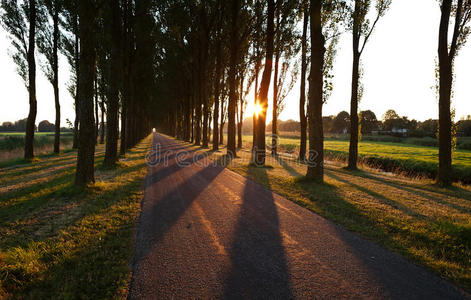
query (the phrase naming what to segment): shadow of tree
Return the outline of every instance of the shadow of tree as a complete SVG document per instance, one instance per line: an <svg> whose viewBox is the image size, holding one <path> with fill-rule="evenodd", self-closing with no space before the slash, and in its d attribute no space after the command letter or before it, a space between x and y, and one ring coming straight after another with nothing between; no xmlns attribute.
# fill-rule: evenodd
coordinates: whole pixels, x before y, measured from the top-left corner
<svg viewBox="0 0 471 300"><path fill-rule="evenodd" d="M284 248L282 244L282 239L279 226L279 219L272 192L262 187L258 184L250 180L246 180L242 200L239 217L236 226L231 248L229 252L232 267L225 282L224 293L224 298L280 298L289 299L293 298ZM255 173L260 180L269 184L269 180L265 169L249 166L248 173ZM259 211L262 206L264 211Z"/></svg>

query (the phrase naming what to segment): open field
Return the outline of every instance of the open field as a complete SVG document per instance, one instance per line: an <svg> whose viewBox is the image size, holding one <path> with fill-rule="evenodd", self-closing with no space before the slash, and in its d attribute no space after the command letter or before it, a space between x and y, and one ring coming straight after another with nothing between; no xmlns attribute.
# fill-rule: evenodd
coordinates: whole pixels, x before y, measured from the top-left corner
<svg viewBox="0 0 471 300"><path fill-rule="evenodd" d="M325 185L302 180L307 166L294 160L267 157L267 168L258 168L250 164L250 153L247 149L238 152L238 156L227 164L228 168L259 183L302 206L338 223L345 227L379 243L387 248L397 252L417 263L423 265L467 289L471 289L471 187L455 184L451 189L443 189L433 184L431 180L388 175L370 170L348 171L342 168L341 164L333 163L326 164ZM204 150L212 159L220 160L226 150L215 152Z"/></svg>
<svg viewBox="0 0 471 300"><path fill-rule="evenodd" d="M75 298L79 295L85 299L108 298L125 298L130 274L130 265L133 249L133 239L136 217L139 211L143 180L146 174L145 154L150 146L151 138L148 137L121 159L116 169L103 169L101 165L104 155L104 145L98 145L96 153L96 183L81 191L73 187L76 162L76 151L39 157L31 163L12 165L0 169L0 298L28 298L37 299L60 298Z"/></svg>
<svg viewBox="0 0 471 300"><path fill-rule="evenodd" d="M407 144L388 142L362 141L359 144L359 158L360 162L371 167L383 169L383 170L415 176L435 178L438 166L438 148ZM471 183L471 150L458 150L453 151L453 158L454 180ZM349 142L345 140L340 140L328 139L324 142L325 154L327 159L346 162L348 158ZM299 138L280 137L279 140L279 151L288 153L296 156L299 150ZM243 135L243 141L244 147L251 147L252 143L252 135ZM267 145L271 145L271 139L267 138Z"/></svg>
<svg viewBox="0 0 471 300"><path fill-rule="evenodd" d="M16 159L16 163L19 163L24 154L24 132L0 132L0 166L6 163L10 160ZM53 152L54 138L54 133L44 132L35 133L34 143L35 149L35 155L42 155ZM61 135L61 151L70 149L72 147L73 135L71 132L63 132Z"/></svg>
<svg viewBox="0 0 471 300"><path fill-rule="evenodd" d="M25 132L0 132L0 137L3 136L24 136L25 134ZM35 136L54 136L54 132L35 132ZM61 132L61 136L71 135L74 133L70 132Z"/></svg>

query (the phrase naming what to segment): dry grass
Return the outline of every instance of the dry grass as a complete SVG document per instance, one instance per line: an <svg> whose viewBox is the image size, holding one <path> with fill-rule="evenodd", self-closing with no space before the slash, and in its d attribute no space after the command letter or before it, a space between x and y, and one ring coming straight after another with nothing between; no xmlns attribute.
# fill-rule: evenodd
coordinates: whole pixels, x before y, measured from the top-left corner
<svg viewBox="0 0 471 300"><path fill-rule="evenodd" d="M83 190L77 190L72 185L75 169L76 151L39 158L31 163L15 165L0 169L0 298L75 298L79 295L86 299L125 298L130 274L129 264L132 254L135 219L139 211L139 204L142 194L142 183L146 173L145 154L150 146L151 138L149 137L120 160L116 169L101 169L104 152L104 145L97 146L96 159L96 183Z"/></svg>

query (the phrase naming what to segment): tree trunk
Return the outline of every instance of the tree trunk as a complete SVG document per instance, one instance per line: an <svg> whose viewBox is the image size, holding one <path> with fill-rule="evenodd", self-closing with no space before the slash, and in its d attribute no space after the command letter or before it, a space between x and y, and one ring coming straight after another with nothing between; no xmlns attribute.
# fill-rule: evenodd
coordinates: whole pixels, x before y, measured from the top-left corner
<svg viewBox="0 0 471 300"><path fill-rule="evenodd" d="M222 61L221 52L221 41L218 39L216 47L217 56L216 61L215 81L214 92L215 90L214 101L213 126L213 150L216 151L219 149L219 130L218 126L219 108L220 87L221 67L221 59Z"/></svg>
<svg viewBox="0 0 471 300"><path fill-rule="evenodd" d="M439 159L438 176L437 180L439 184L447 186L451 184L452 180L452 162L451 139L452 141L451 130L452 124L450 108L452 83L453 77L452 71L453 57L450 57L448 47L448 30L452 4L452 0L443 0L441 10L441 18L439 30L439 45L438 49L439 63Z"/></svg>
<svg viewBox="0 0 471 300"><path fill-rule="evenodd" d="M240 102L239 115L239 119L237 131L238 133L238 142L237 146L238 148L242 148L242 137L243 117L243 108L244 104L243 95L243 88L244 80L243 76L241 76L240 83Z"/></svg>
<svg viewBox="0 0 471 300"><path fill-rule="evenodd" d="M258 59L255 65L255 78L254 97L254 106L255 108L258 102L258 78L260 66ZM255 147L256 141L256 130L257 126L256 124L257 116L255 112L253 113L252 126L252 135L253 133L252 142L252 155L254 158L254 154L253 152Z"/></svg>
<svg viewBox="0 0 471 300"><path fill-rule="evenodd" d="M222 145L224 144L224 132L225 118L224 103L224 99L221 99L221 104L220 108L221 112L220 113L221 117L220 124L221 124L220 129L220 137L219 144Z"/></svg>
<svg viewBox="0 0 471 300"><path fill-rule="evenodd" d="M58 54L59 32L59 14L58 1L55 1L54 5L53 28L53 71L54 75L53 82L54 95L55 105L55 128L54 149L54 153L60 153L60 131L61 115L59 95L58 76Z"/></svg>
<svg viewBox="0 0 471 300"><path fill-rule="evenodd" d="M98 80L98 70L96 67L95 72L94 82L95 102L95 146L98 142L99 128L99 99Z"/></svg>
<svg viewBox="0 0 471 300"><path fill-rule="evenodd" d="M110 166L115 164L118 159L118 139L119 135L118 131L119 117L119 78L121 62L120 59L121 39L121 15L119 2L115 1L110 1L111 9L111 22L109 22L108 27L109 33L111 37L111 49L109 79L109 85L107 101L108 105L107 109L106 146L105 155L103 164Z"/></svg>
<svg viewBox="0 0 471 300"><path fill-rule="evenodd" d="M273 99L272 120L272 145L271 154L275 156L277 155L277 132L278 100L278 80L279 58L280 54L278 50L275 55L274 78Z"/></svg>
<svg viewBox="0 0 471 300"><path fill-rule="evenodd" d="M353 58L351 92L350 125L350 138L349 151L348 168L352 170L357 170L358 150L359 125L358 110L358 98L359 76L359 72L360 54L359 45L361 32L360 31L360 26L361 20L359 20L361 5L360 1L355 1L355 9L353 17Z"/></svg>
<svg viewBox="0 0 471 300"><path fill-rule="evenodd" d="M74 24L75 46L74 52L75 58L76 84L75 103L75 112L74 129L73 144L72 149L78 149L79 129L79 122L80 116L79 109L80 111L79 94L79 78L80 68L79 37L79 27L78 16L76 13L74 16ZM75 3L78 7L78 0L76 0Z"/></svg>
<svg viewBox="0 0 471 300"><path fill-rule="evenodd" d="M29 0L29 4L30 8L29 13L29 41L27 57L28 69L28 80L29 102L30 107L28 116L26 124L25 147L25 159L32 159L34 156L34 142L35 124L37 111L36 88L36 76L35 53L35 43L36 21L36 0Z"/></svg>
<svg viewBox="0 0 471 300"><path fill-rule="evenodd" d="M306 178L313 180L323 182L323 131L322 116L323 94L323 71L325 48L325 39L322 32L321 12L322 0L312 0L310 10L311 48L311 66L310 73L309 96L308 114L309 118L309 147L308 164Z"/></svg>
<svg viewBox="0 0 471 300"><path fill-rule="evenodd" d="M96 55L95 50L94 30L95 24L95 13L96 9L94 1L90 0L82 0L78 2L80 23L79 27L80 45L80 63L79 84L80 88L79 93L80 113L79 146L77 158L77 167L75 181L75 186L84 186L90 182L94 182L94 151L95 153L93 102L94 91L93 80L95 68Z"/></svg>
<svg viewBox="0 0 471 300"><path fill-rule="evenodd" d="M259 94L260 98L260 104L262 108L257 120L256 139L256 144L254 148L254 156L253 161L256 166L264 166L266 153L265 144L265 136L266 116L268 104L268 92L271 79L273 54L274 50L274 27L275 5L275 0L268 0L267 21L266 46L266 57L264 69L262 76L261 85Z"/></svg>
<svg viewBox="0 0 471 300"><path fill-rule="evenodd" d="M228 131L227 154L233 157L237 156L236 155L236 150L235 135L236 131L235 122L236 104L237 100L236 85L236 79L237 67L239 43L238 42L238 28L239 6L239 0L233 0L232 15L232 20L230 42L230 54L229 77L228 76L229 84L229 92L228 115Z"/></svg>
<svg viewBox="0 0 471 300"><path fill-rule="evenodd" d="M306 99L305 90L307 64L306 60L307 40L307 31L309 15L307 1L304 7L303 33L302 34L302 53L301 72L300 95L299 111L300 117L300 145L299 160L304 161L306 156L307 128L307 120L305 111Z"/></svg>

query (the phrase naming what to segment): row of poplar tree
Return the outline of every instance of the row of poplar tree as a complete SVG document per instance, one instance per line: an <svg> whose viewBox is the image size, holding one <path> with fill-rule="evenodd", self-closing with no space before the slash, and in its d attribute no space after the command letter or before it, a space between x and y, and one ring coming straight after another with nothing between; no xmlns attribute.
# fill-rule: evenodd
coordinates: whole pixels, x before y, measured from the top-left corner
<svg viewBox="0 0 471 300"><path fill-rule="evenodd" d="M29 91L30 103L25 149L25 158L33 157L33 140L36 109L35 82L35 44L47 59L46 75L53 85L56 99L56 127L60 122L60 105L58 97L58 51L63 50L74 72L72 90L75 96L77 118L75 123L78 151L76 184L82 185L94 180L93 159L95 148L98 116L94 116L94 105L101 94L102 112L106 110L107 126L105 164L114 164L118 155L118 139L121 138L121 153L138 142L152 127L207 148L212 139L212 146L216 151L223 140L223 129L227 121L227 153L233 157L242 143L241 130L246 97L254 84L256 106L261 107L260 114L254 115L253 144L253 163L264 166L266 154L266 117L269 98L268 92L273 78L273 134L277 132L276 123L287 93L292 88L299 69L296 61L300 60L300 95L299 114L301 126L301 144L299 158L307 161L307 178L323 181L323 143L322 108L332 90L332 71L338 38L342 34L352 34L352 70L349 169L357 168L359 130L358 103L363 91L361 83L361 56L378 22L391 5L391 0L118 0L42 0L12 1L2 0L2 25L10 33L16 51L13 57ZM439 163L438 182L450 185L453 130L451 106L454 58L467 39L471 14L471 0L441 0L437 3L441 10L438 43L437 87L439 95ZM272 153L276 155L276 136L272 142ZM121 119L121 137L118 128Z"/></svg>
<svg viewBox="0 0 471 300"><path fill-rule="evenodd" d="M27 120L25 140L25 159L34 158L34 135L37 110L36 87L36 69L39 64L53 87L56 110L54 152L60 153L60 129L61 115L59 93L59 70L63 70L59 65L59 57L61 53L67 58L72 74L67 88L73 96L76 115L74 125L74 138L73 147L78 149L77 169L75 183L81 186L94 181L94 157L99 125L99 113L101 109L101 129L100 140L104 139L104 128L106 128L106 145L104 165L113 165L118 159L118 154L123 154L145 136L151 127L152 91L155 87L156 76L155 69L155 12L152 8L152 1L92 1L70 0L27 0L23 1L1 0L1 24L12 40L12 57L28 91L30 108ZM106 126L104 126L104 115L106 111ZM37 59L38 52L42 55ZM119 138L121 142L118 150Z"/></svg>
<svg viewBox="0 0 471 300"><path fill-rule="evenodd" d="M307 160L307 178L323 181L323 143L322 108L332 90L332 71L338 39L341 34L352 34L352 74L350 118L350 140L348 168L356 170L358 162L359 121L358 104L362 94L361 74L368 71L361 68L361 56L379 21L387 12L392 0L269 0L264 1L234 0L213 0L209 1L166 1L156 6L158 25L163 38L159 46L162 59L159 67L163 75L165 93L161 95L168 98L164 110L167 114L161 124L166 132L207 148L212 128L212 146L215 151L222 140L224 127L227 117L227 154L234 156L238 147L242 145L241 131L244 107L249 88L254 83L255 97L254 102L261 106L261 114L254 115L253 144L253 163L264 166L266 153L266 117L268 102L272 100L273 112L271 152L276 155L277 118L284 105L285 94L293 85L285 79L287 71L296 74L298 67L296 61L301 61L299 115L301 127L299 160ZM447 185L451 183L453 131L453 114L451 110L454 59L468 37L471 14L471 0L442 0L437 3L441 10L438 41L437 88L439 99L439 161L438 182ZM268 92L273 79L273 96L269 98Z"/></svg>

